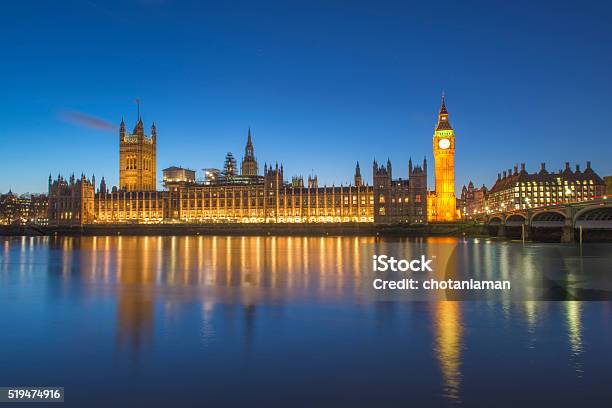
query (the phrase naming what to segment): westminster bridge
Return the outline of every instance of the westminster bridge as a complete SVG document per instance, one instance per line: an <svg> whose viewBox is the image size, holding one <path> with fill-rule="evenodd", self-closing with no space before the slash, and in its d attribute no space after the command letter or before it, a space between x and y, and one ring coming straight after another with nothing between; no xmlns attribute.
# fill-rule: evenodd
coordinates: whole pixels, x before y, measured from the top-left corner
<svg viewBox="0 0 612 408"><path fill-rule="evenodd" d="M583 236L589 239L604 240L612 240L612 198L605 197L587 201L554 205L550 206L499 212L492 212L475 216L473 220L487 226L490 234L499 236L520 237L524 239L558 239L562 242L573 242L577 240L582 240Z"/></svg>

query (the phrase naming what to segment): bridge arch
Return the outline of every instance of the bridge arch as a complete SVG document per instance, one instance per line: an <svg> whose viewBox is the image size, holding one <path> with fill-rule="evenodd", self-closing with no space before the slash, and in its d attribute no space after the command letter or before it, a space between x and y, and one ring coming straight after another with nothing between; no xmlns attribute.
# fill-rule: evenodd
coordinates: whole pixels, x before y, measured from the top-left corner
<svg viewBox="0 0 612 408"><path fill-rule="evenodd" d="M568 217L566 213L560 210L552 209L543 209L540 211L534 212L530 217L530 222L536 222L541 221L539 222L560 221L565 221Z"/></svg>
<svg viewBox="0 0 612 408"><path fill-rule="evenodd" d="M508 215L505 220L505 224L508 226L520 226L526 223L527 219L526 215L522 213L514 213Z"/></svg>
<svg viewBox="0 0 612 408"><path fill-rule="evenodd" d="M503 216L501 215L494 215L496 216L491 216L487 221L487 225L495 226L496 225L501 225L503 222Z"/></svg>
<svg viewBox="0 0 612 408"><path fill-rule="evenodd" d="M607 229L612 230L612 204L606 204L602 205L594 205L586 207L580 210L574 215L573 224L576 228L580 227L590 229Z"/></svg>

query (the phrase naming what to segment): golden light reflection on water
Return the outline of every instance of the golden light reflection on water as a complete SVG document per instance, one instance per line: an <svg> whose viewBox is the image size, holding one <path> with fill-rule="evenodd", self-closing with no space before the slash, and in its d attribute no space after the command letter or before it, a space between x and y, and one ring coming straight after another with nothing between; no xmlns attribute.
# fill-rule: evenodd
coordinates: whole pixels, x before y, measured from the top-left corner
<svg viewBox="0 0 612 408"><path fill-rule="evenodd" d="M578 301L566 301L564 304L565 308L565 312L568 338L574 366L574 368L578 376L581 377L583 373L582 363L580 358L583 353L582 324L582 302Z"/></svg>
<svg viewBox="0 0 612 408"><path fill-rule="evenodd" d="M9 240L5 240L3 244L2 269L3 273L7 273L8 269L9 261L9 249L10 247Z"/></svg>
<svg viewBox="0 0 612 408"><path fill-rule="evenodd" d="M456 301L440 301L435 303L434 312L435 336L435 353L438 360L443 380L443 395L450 400L456 402L460 402L460 388L462 379L461 368L461 354L463 329L461 319L461 303Z"/></svg>
<svg viewBox="0 0 612 408"><path fill-rule="evenodd" d="M67 274L71 271L74 254L79 251L80 263L87 265L87 272L81 267L80 272L82 278L121 283L133 281L136 274L144 282L175 286L205 287L212 286L274 288L307 288L312 285L318 290L342 291L346 284L361 285L354 278L361 276L364 268L370 268L368 260L364 258L363 246L374 242L374 238L350 237L305 238L300 237L137 237L120 236L86 239L82 239L76 248L73 239L61 239L63 265L62 273ZM351 279L346 279L347 273Z"/></svg>
<svg viewBox="0 0 612 408"><path fill-rule="evenodd" d="M383 253L398 245L405 250L406 257L423 254L443 256L449 252L448 247L458 248L457 253L445 257L438 278L459 276L467 271L488 279L520 273L532 280L540 276L542 263L535 251L523 250L506 243L494 244L481 241L468 246L454 238L432 238L424 240L382 240L371 237L119 237L17 239L3 242L1 263L4 282L11 263L19 263L14 269L24 278L30 279L34 269L35 246L50 246L55 253L54 264L48 267L50 272L59 277L64 288L73 277L76 284L82 284L80 296L86 297L104 293L116 296L116 345L137 349L151 340L156 319L155 302L163 303L163 319L176 319L185 303L192 301L201 302L201 334L203 341L210 341L216 334L212 321L214 308L220 304L238 305L242 310L246 326L252 327L259 304L270 301L282 307L283 303L304 298L320 300L345 298L355 294L367 281L363 275L370 270L371 250ZM434 355L442 377L444 394L449 400L460 401L463 376L462 365L465 336L464 303L453 301L431 302L434 340ZM584 303L567 300L560 308L574 371L582 376L584 350L583 325ZM518 317L527 335L528 347L534 350L537 329L548 322L540 316L549 307L546 302L528 301L518 304L501 295L502 314L507 322ZM499 312L499 302L483 302L481 306L492 314Z"/></svg>
<svg viewBox="0 0 612 408"><path fill-rule="evenodd" d="M306 291L312 295L332 298L344 291L347 285L359 287L363 267L370 266L363 259L363 246L374 243L374 238L352 237L326 237L318 238L296 237L139 237L120 236L75 239L67 238L58 240L62 250L62 274L68 279L73 266L75 253L79 253L80 278L107 285L99 290L114 290L117 298L117 343L120 347L127 344L136 349L142 346L153 331L155 301L160 292L164 293L165 309L169 314L188 299L198 298L207 303L203 318L203 336L209 336L214 332L205 318L216 302L238 302L248 308L270 295L268 290L282 289L282 297L304 296ZM164 292L172 288L183 288L181 292L171 292L171 297ZM250 316L255 312L251 310L246 313Z"/></svg>
<svg viewBox="0 0 612 408"><path fill-rule="evenodd" d="M525 301L523 304L527 326L528 332L531 335L535 334L535 330L537 319L537 302L533 301Z"/></svg>
<svg viewBox="0 0 612 408"><path fill-rule="evenodd" d="M119 347L129 344L132 348L137 349L148 342L153 328L155 295L152 289L155 284L155 275L151 269L150 262L152 255L149 251L148 240L143 238L137 239L130 237L119 237L117 241L116 256L117 267L116 272L117 279L116 284L117 308L117 343ZM112 242L108 243L107 251L111 249Z"/></svg>
<svg viewBox="0 0 612 408"><path fill-rule="evenodd" d="M461 311L461 302L454 300L444 300L433 303L433 316L435 340L434 352L439 365L442 376L442 395L453 403L460 403L460 390L462 378L461 367L461 356L463 331ZM431 237L426 240L428 256L438 260L438 267L434 271L438 280L453 279L459 279L462 266L456 252L459 239L452 237ZM456 298L453 293L447 291L446 298L451 299ZM418 257L418 252L413 255Z"/></svg>

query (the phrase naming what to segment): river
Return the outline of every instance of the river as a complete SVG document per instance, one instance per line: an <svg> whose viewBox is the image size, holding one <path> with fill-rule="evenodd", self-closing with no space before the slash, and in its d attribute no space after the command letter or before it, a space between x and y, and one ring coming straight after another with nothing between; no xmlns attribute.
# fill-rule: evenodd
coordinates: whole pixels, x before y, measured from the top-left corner
<svg viewBox="0 0 612 408"><path fill-rule="evenodd" d="M544 406L605 406L612 402L612 302L608 301L612 268L612 244L567 245L557 244L527 244L472 238L378 239L374 237L115 237L0 237L0 386L64 386L66 406L333 406ZM448 293L422 298L399 292L388 298L372 292L371 253L399 253L408 254L448 253L441 273L443 277L460 276L513 279L512 293L490 293L470 299Z"/></svg>

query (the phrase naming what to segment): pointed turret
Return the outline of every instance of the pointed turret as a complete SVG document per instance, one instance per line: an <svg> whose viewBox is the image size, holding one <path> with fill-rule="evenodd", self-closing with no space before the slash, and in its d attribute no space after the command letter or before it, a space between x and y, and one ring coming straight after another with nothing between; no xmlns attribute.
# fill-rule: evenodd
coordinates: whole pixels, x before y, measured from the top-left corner
<svg viewBox="0 0 612 408"><path fill-rule="evenodd" d="M125 122L124 123L124 118L123 115L121 120L120 127L120 141L124 141L126 133Z"/></svg>
<svg viewBox="0 0 612 408"><path fill-rule="evenodd" d="M442 101L440 110L439 114L444 114L448 115L448 113L445 104L445 96L443 92L442 97Z"/></svg>
<svg viewBox="0 0 612 408"><path fill-rule="evenodd" d="M106 194L107 192L106 184L105 179L103 176L100 183L100 193Z"/></svg>
<svg viewBox="0 0 612 408"><path fill-rule="evenodd" d="M308 188L318 188L318 178L315 174L314 176L309 176L308 179Z"/></svg>
<svg viewBox="0 0 612 408"><path fill-rule="evenodd" d="M137 115L138 119L135 127L132 133L139 136L140 137L144 137L144 127L140 111L140 99L136 98L137 108Z"/></svg>
<svg viewBox="0 0 612 408"><path fill-rule="evenodd" d="M251 134L251 130L249 126L248 131L247 146L247 150L250 146L251 149L253 149L252 138Z"/></svg>
<svg viewBox="0 0 612 408"><path fill-rule="evenodd" d="M132 133L135 135L140 136L144 136L144 127L143 122L141 118L139 118L134 128Z"/></svg>
<svg viewBox="0 0 612 408"><path fill-rule="evenodd" d="M355 169L354 182L354 183L356 187L360 187L362 184L362 177L361 175L359 162L357 161Z"/></svg>
<svg viewBox="0 0 612 408"><path fill-rule="evenodd" d="M443 93L442 97L442 101L440 109L438 116L438 120L436 128L436 130L451 130L453 129L449 121L449 115L447 109L445 105L445 97Z"/></svg>
<svg viewBox="0 0 612 408"><path fill-rule="evenodd" d="M245 148L245 153L242 160L241 167L241 175L246 176L253 177L258 175L258 169L257 162L254 155L254 149L252 141L251 129L248 127L247 142Z"/></svg>

